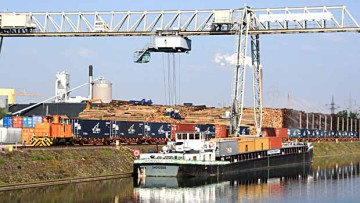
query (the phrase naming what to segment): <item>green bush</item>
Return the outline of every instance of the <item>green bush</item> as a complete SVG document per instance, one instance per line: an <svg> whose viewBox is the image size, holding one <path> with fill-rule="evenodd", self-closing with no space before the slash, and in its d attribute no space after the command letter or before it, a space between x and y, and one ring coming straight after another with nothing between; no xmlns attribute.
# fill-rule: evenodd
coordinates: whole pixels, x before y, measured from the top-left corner
<svg viewBox="0 0 360 203"><path fill-rule="evenodd" d="M4 108L0 108L0 119L2 119L5 115L6 117L6 112Z"/></svg>

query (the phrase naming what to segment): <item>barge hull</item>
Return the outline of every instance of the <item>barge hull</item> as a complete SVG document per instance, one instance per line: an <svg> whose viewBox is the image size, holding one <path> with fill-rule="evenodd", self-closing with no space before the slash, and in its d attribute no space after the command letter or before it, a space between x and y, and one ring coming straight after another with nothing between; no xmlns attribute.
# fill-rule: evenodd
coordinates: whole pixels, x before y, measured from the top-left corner
<svg viewBox="0 0 360 203"><path fill-rule="evenodd" d="M140 163L142 164L134 163L134 175L137 176L145 175L146 176L167 176L188 177L202 177L217 176L236 175L236 174L248 171L254 171L284 167L308 164L312 162L313 153L313 149L309 149L308 151L299 153L283 154L252 159L228 163L230 164L218 165L196 164L182 164L152 163ZM175 166L178 166L178 170L176 174L173 170ZM139 172L144 169L145 167L145 174L140 174ZM150 169L151 173L146 172Z"/></svg>

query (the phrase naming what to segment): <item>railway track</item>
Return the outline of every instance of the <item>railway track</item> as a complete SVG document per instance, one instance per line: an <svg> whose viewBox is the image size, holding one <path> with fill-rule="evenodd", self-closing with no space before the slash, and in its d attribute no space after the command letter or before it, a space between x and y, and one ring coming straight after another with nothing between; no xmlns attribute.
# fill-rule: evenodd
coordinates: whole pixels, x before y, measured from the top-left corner
<svg viewBox="0 0 360 203"><path fill-rule="evenodd" d="M121 174L103 175L91 177L81 177L75 178L59 179L55 180L41 181L25 183L8 184L4 185L0 185L0 192L5 191L13 190L22 189L32 188L49 186L66 184L73 183L77 183L95 181L113 179L131 177L133 173L125 173Z"/></svg>

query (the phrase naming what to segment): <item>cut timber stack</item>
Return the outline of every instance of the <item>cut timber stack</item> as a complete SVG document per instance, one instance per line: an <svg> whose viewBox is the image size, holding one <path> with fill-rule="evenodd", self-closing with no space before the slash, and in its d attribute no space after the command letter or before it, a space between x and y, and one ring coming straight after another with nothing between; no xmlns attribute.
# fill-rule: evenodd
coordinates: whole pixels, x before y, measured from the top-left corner
<svg viewBox="0 0 360 203"><path fill-rule="evenodd" d="M225 125L229 125L229 119L225 119L225 112L230 110L230 108L208 108L204 106L174 106L172 107L160 105L145 106L143 105L136 105L125 103L117 103L108 105L105 107L95 107L89 110L85 110L79 114L79 119L89 119L94 120L98 119L107 120L128 121L151 122L166 122L183 123L204 124ZM280 127L283 123L282 111L278 109L264 109L263 118L263 125L266 127ZM250 126L254 125L254 117L252 108L245 108L243 113L241 125L244 126ZM177 120L163 116L168 108L172 108L178 110L180 115L185 120Z"/></svg>
<svg viewBox="0 0 360 203"><path fill-rule="evenodd" d="M150 122L183 123L204 124L225 125L229 125L229 119L225 117L226 112L231 110L228 108L217 108L202 106L175 106L153 105L149 106L141 105L136 105L125 102L118 101L101 107L95 107L89 110L85 110L79 114L79 119L97 119L106 120L127 121ZM338 121L334 115L331 121L331 115L327 115L318 113L306 113L302 111L287 109L279 109L263 108L263 114L262 127L277 128L294 128L325 129L325 125L329 129L332 120L332 127L340 126L346 128L349 124L349 128L357 126L357 120L351 120L343 119ZM254 116L252 108L245 108L242 117L241 126L254 126ZM171 108L179 111L179 113L183 120L177 120L164 116L165 112ZM250 127L251 132L256 130Z"/></svg>

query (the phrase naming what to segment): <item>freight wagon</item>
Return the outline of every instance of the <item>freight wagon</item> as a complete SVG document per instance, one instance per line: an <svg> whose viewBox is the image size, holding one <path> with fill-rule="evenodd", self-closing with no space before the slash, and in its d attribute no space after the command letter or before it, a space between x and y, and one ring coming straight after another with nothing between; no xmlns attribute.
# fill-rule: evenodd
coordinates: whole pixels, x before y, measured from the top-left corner
<svg viewBox="0 0 360 203"><path fill-rule="evenodd" d="M165 144L176 132L191 131L205 132L207 139L228 137L228 129L226 125L196 124L172 123L133 122L125 121L93 120L86 120L80 119L70 120L64 116L48 116L46 117L35 116L31 117L4 117L0 137L0 142L5 143L11 142L15 143L47 146L55 144L110 144L118 141L122 143L132 143ZM290 140L307 141L313 142L326 140L333 141L344 141L359 140L359 132L355 131L333 130L301 129L299 128L262 128L262 136L269 137L279 138L284 141ZM243 135L249 135L250 131L249 127L241 126L238 131ZM18 129L19 133L13 133L13 129Z"/></svg>

